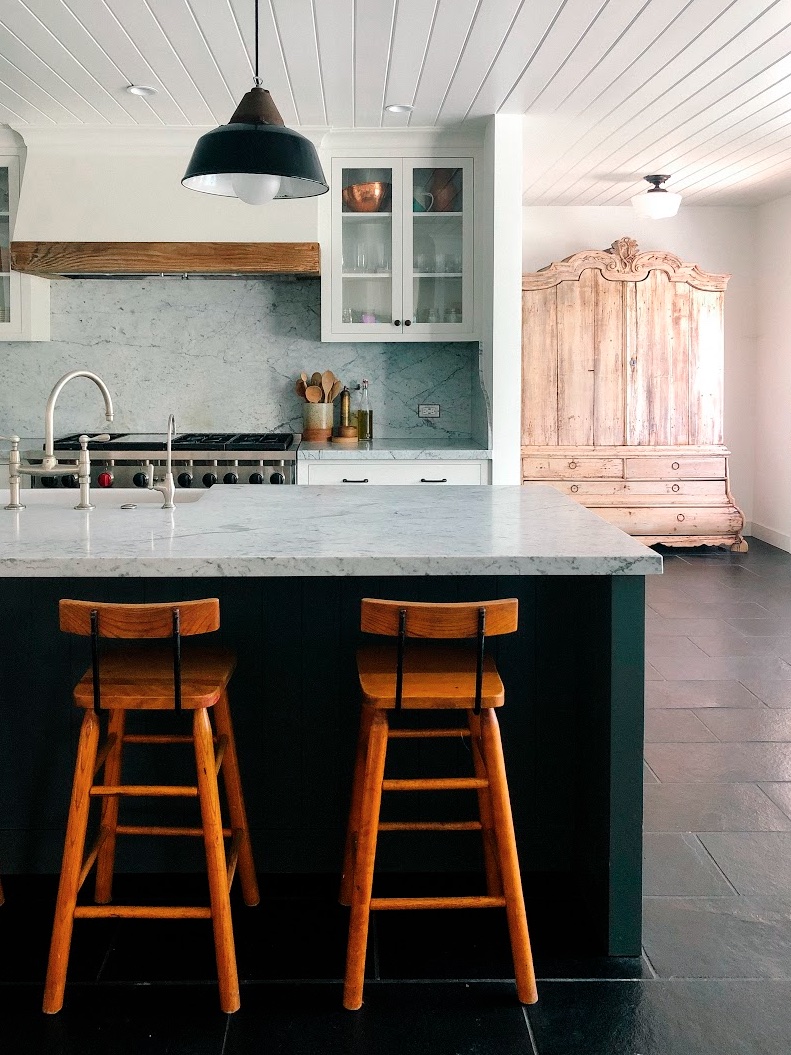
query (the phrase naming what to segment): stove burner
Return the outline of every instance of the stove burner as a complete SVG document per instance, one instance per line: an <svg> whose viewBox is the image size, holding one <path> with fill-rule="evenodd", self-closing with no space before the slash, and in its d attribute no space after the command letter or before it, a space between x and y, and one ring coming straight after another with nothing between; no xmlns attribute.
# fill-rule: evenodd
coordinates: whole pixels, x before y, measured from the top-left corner
<svg viewBox="0 0 791 1055"><path fill-rule="evenodd" d="M293 434L279 433L190 433L177 435L172 442L173 450L240 450L259 451L286 450L290 448L293 442Z"/></svg>

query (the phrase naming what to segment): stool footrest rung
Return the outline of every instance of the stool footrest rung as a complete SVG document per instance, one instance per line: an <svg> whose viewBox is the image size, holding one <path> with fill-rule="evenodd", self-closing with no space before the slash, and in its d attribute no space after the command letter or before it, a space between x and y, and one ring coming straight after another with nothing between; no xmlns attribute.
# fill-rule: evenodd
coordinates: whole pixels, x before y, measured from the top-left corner
<svg viewBox="0 0 791 1055"><path fill-rule="evenodd" d="M94 918L165 919L211 919L211 907L199 906L149 906L127 905L85 905L76 907L74 911L74 919Z"/></svg>
<svg viewBox="0 0 791 1055"><path fill-rule="evenodd" d="M378 831L477 831L482 829L481 821L470 821L444 822L427 821L423 822L381 822L378 826Z"/></svg>
<svg viewBox="0 0 791 1055"><path fill-rule="evenodd" d="M116 829L118 835L166 836L177 836L204 837L204 830L200 827L160 826L126 825L119 824ZM231 828L223 828L224 837L229 837L233 834Z"/></svg>
<svg viewBox="0 0 791 1055"><path fill-rule="evenodd" d="M383 898L372 898L370 902L370 910L400 910L423 909L469 909L500 908L505 907L506 901L505 897L482 896L461 896L463 897Z"/></svg>
<svg viewBox="0 0 791 1055"><path fill-rule="evenodd" d="M489 781L483 778L470 777L468 778L428 778L406 779L385 779L382 783L382 791L414 791L425 790L429 791L452 790L461 790L485 788L489 786Z"/></svg>
<svg viewBox="0 0 791 1055"><path fill-rule="evenodd" d="M148 785L93 785L90 790L90 796L165 797L198 797L198 788L194 786Z"/></svg>
<svg viewBox="0 0 791 1055"><path fill-rule="evenodd" d="M122 741L126 744L193 744L194 742L192 735L188 734L125 734Z"/></svg>
<svg viewBox="0 0 791 1055"><path fill-rule="evenodd" d="M444 738L469 737L470 733L469 729L460 727L452 727L448 728L412 729L388 729L388 739L427 738Z"/></svg>

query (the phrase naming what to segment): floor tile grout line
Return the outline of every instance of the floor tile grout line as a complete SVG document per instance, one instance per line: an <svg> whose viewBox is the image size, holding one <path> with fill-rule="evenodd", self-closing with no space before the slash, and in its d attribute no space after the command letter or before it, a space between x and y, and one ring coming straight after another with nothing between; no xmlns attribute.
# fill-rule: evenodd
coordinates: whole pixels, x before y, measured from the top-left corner
<svg viewBox="0 0 791 1055"><path fill-rule="evenodd" d="M532 1050L532 1055L540 1055L540 1054L529 1017L528 1011L526 1006L522 1004L522 1010Z"/></svg>
<svg viewBox="0 0 791 1055"><path fill-rule="evenodd" d="M725 872L713 856L702 840L700 834L696 833L688 833L693 835L694 838L703 849L706 854L726 881L728 885L733 891L735 896L742 896L740 891L738 891Z"/></svg>
<svg viewBox="0 0 791 1055"><path fill-rule="evenodd" d="M641 948L642 958L645 960L652 975L652 979L658 979L659 977L658 973L655 968L644 945Z"/></svg>
<svg viewBox="0 0 791 1055"><path fill-rule="evenodd" d="M765 790L761 785L764 783L787 783L782 781L766 781L762 782L756 781L754 783L764 797L784 815L791 821L791 813L788 813L785 808L778 804Z"/></svg>

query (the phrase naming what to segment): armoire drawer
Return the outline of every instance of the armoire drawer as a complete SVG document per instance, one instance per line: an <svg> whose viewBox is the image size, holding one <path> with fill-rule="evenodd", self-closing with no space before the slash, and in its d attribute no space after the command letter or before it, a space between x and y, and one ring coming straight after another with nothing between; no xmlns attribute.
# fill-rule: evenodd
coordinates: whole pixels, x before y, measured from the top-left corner
<svg viewBox="0 0 791 1055"><path fill-rule="evenodd" d="M474 485L486 482L485 471L486 465L482 462L440 462L427 460L413 461L393 461L383 462L346 460L335 462L309 462L307 468L308 484L343 484L359 486L366 484L393 485Z"/></svg>
<svg viewBox="0 0 791 1055"><path fill-rule="evenodd" d="M721 504L727 500L726 480L681 480L582 480L578 482L562 481L552 481L552 485L563 493L583 500L590 505L596 505L599 500L607 504L629 504L630 499L654 499L656 504L669 500L700 502L716 501Z"/></svg>
<svg viewBox="0 0 791 1055"><path fill-rule="evenodd" d="M663 457L637 457L625 459L625 478L630 479L659 479L664 480L676 478L685 479L724 479L726 475L726 457L716 456L689 456L679 455Z"/></svg>
<svg viewBox="0 0 791 1055"><path fill-rule="evenodd" d="M524 480L557 479L561 480L580 479L622 479L624 474L624 458L613 458L574 456L562 457L529 456L522 459L522 475Z"/></svg>
<svg viewBox="0 0 791 1055"><path fill-rule="evenodd" d="M675 507L660 508L640 506L632 508L628 507L602 506L594 509L597 514L626 532L636 536L645 535L735 535L741 531L743 520L739 511L733 506L702 507L689 506L682 509Z"/></svg>

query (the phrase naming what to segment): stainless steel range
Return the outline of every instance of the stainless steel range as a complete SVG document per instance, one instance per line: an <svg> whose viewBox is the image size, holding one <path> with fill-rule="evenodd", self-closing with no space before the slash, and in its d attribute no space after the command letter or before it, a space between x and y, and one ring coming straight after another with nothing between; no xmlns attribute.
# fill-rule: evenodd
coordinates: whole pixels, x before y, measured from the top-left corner
<svg viewBox="0 0 791 1055"><path fill-rule="evenodd" d="M296 482L296 448L293 433L203 433L193 432L176 435L172 441L172 470L177 488L207 488L215 485L262 484L292 484ZM113 435L104 440L90 439L92 485L100 487L148 487L154 474L165 465L166 434L126 433ZM75 473L61 476L34 476L31 483L35 487L79 487L76 462L80 446L78 433L55 440L54 447L61 463L69 460L67 452L75 451ZM31 462L40 461L40 452L30 451L25 455Z"/></svg>

